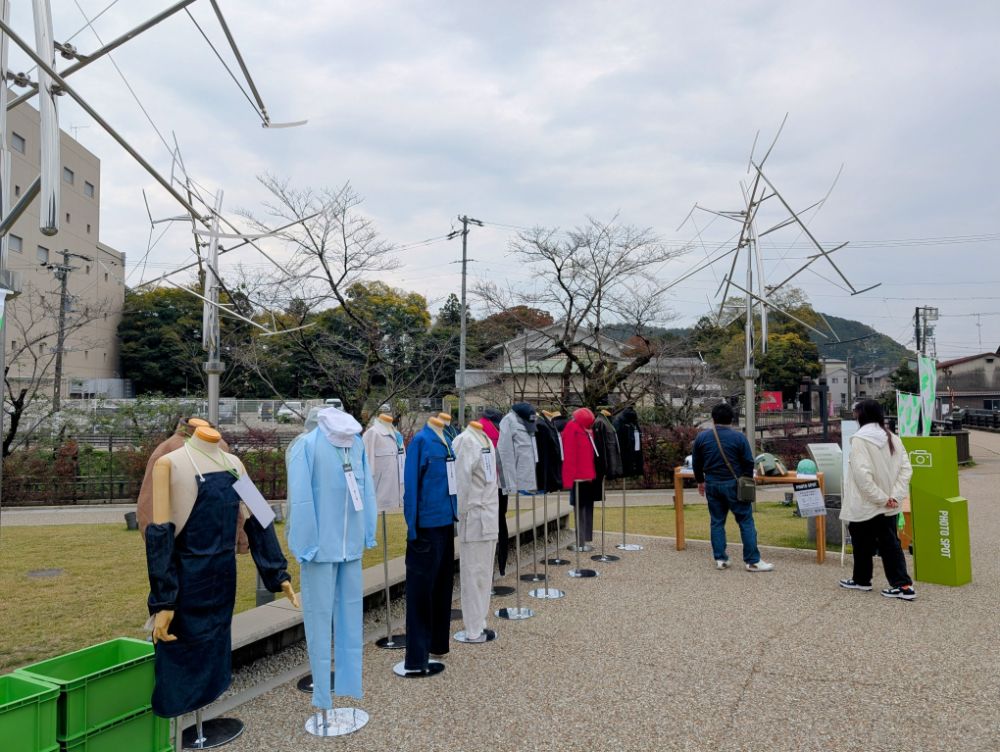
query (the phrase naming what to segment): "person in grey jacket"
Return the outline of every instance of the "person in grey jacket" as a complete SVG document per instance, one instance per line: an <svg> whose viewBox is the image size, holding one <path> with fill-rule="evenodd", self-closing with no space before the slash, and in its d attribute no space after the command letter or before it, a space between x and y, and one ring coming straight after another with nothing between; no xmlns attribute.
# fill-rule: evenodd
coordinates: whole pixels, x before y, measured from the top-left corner
<svg viewBox="0 0 1000 752"><path fill-rule="evenodd" d="M535 491L537 487L536 465L538 457L535 435L537 429L535 409L529 403L521 402L513 404L511 411L502 420L499 427L500 434L497 449L500 456L501 478L501 487L507 494L519 491Z"/></svg>

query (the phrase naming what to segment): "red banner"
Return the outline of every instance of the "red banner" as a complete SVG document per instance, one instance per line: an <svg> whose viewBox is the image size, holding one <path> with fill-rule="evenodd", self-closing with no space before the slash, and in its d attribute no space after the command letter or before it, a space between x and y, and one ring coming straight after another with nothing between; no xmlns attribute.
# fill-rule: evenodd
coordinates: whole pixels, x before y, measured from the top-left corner
<svg viewBox="0 0 1000 752"><path fill-rule="evenodd" d="M759 410L761 413L774 412L781 412L783 405L781 391L762 391L760 394L760 401Z"/></svg>

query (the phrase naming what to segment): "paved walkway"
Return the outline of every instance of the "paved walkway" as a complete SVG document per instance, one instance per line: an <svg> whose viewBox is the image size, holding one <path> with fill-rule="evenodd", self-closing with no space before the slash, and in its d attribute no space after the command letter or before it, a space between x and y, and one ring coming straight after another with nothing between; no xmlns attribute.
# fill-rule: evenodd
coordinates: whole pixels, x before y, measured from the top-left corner
<svg viewBox="0 0 1000 752"><path fill-rule="evenodd" d="M602 574L594 580L573 580L559 567L551 579L568 594L560 601L525 600L537 616L519 623L490 619L499 641L479 646L454 644L444 674L427 680L403 680L389 670L402 655L365 646L365 697L355 703L372 715L368 727L344 739L316 739L301 730L310 709L308 697L287 683L239 706L232 714L247 721L247 733L227 749L237 752L312 750L489 751L714 750L756 752L854 749L861 752L958 752L1000 749L1000 652L997 645L997 605L1000 594L1000 517L995 490L1000 480L1000 436L975 433L972 448L979 465L961 473L962 491L969 497L975 583L956 589L918 583L919 601L906 603L837 588L836 580L845 574L834 557L819 567L810 552L768 550L778 570L768 574L713 570L707 544L691 540L687 551L678 553L666 539L646 539L646 551L625 554L621 563L593 564Z"/></svg>

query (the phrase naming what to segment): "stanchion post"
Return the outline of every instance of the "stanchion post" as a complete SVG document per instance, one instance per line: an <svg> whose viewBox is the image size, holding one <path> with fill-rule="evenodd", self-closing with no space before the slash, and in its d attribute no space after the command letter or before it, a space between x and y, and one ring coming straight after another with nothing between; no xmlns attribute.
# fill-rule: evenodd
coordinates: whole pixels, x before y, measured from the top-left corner
<svg viewBox="0 0 1000 752"><path fill-rule="evenodd" d="M606 530L606 484L602 478L602 499L601 508L602 514L601 537L601 554L590 557L592 561L611 562L618 561L621 557L606 554L605 546Z"/></svg>
<svg viewBox="0 0 1000 752"><path fill-rule="evenodd" d="M532 573L524 575L522 579L527 582L538 582L545 581L546 577L540 577L538 573L537 566L538 561L537 556L537 516L536 512L537 506L537 497L532 495Z"/></svg>
<svg viewBox="0 0 1000 752"><path fill-rule="evenodd" d="M555 554L552 559L547 559L547 563L551 565L560 566L571 563L567 560L562 558L560 553L561 547L561 489L557 493L555 529L555 541L554 550Z"/></svg>
<svg viewBox="0 0 1000 752"><path fill-rule="evenodd" d="M622 543L617 546L618 550L629 551L638 551L643 550L643 546L635 543L629 544L626 541L626 511L627 507L626 488L626 478L622 477Z"/></svg>
<svg viewBox="0 0 1000 752"><path fill-rule="evenodd" d="M686 549L684 518L683 487L682 467L676 467L674 474L674 486L676 550L681 551Z"/></svg>
<svg viewBox="0 0 1000 752"><path fill-rule="evenodd" d="M565 596L564 591L554 588L548 587L549 577L548 566L549 566L548 549L548 533L549 527L547 499L549 493L545 493L543 497L543 509L545 533L543 540L543 567L545 587L539 588L529 591L529 596L541 599L557 599ZM558 529L558 517L557 519L557 531Z"/></svg>
<svg viewBox="0 0 1000 752"><path fill-rule="evenodd" d="M393 636L392 631L390 607L390 590L388 564L388 553L387 530L386 511L381 511L381 522L383 542L383 561L384 583L386 637L377 640L376 645L381 648L388 649L401 649L406 647L405 634Z"/></svg>
<svg viewBox="0 0 1000 752"><path fill-rule="evenodd" d="M514 581L515 609L503 608L495 612L496 617L511 620L522 620L534 616L534 612L530 608L521 608L519 584L520 580L519 559L520 543L520 492L515 490L515 576Z"/></svg>
<svg viewBox="0 0 1000 752"><path fill-rule="evenodd" d="M575 500L574 523L576 534L575 556L576 562L576 567L568 572L569 577L582 578L597 577L598 571L591 569L584 569L580 567L580 552L583 546L583 541L582 528L580 514L581 500L579 490L580 480L574 480L574 496Z"/></svg>

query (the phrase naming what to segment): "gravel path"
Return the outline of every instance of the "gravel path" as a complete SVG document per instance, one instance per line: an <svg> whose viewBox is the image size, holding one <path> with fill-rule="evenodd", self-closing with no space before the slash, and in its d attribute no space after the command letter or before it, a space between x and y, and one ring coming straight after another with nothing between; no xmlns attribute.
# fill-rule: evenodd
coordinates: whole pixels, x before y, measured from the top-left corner
<svg viewBox="0 0 1000 752"><path fill-rule="evenodd" d="M676 552L670 540L645 538L646 551L624 554L622 562L592 565L602 573L597 579L573 580L564 567L552 568L552 583L566 591L566 599L552 601L523 600L537 615L521 623L490 619L500 638L489 645L453 645L444 674L427 680L403 680L390 673L401 653L365 646L365 697L354 704L371 714L371 722L358 733L341 739L317 739L301 730L310 710L309 698L288 682L234 709L249 727L242 738L227 748L233 752L289 752L301 750L452 750L466 752L509 750L693 750L754 751L857 750L867 752L957 752L1000 749L1000 651L997 647L997 604L1000 593L1000 559L995 554L1000 524L994 491L1000 478L1000 435L973 434L973 451L979 465L961 473L962 492L970 498L974 583L957 589L918 583L919 601L906 603L837 588L836 580L845 574L835 557L818 567L812 553L774 548L764 554L778 566L773 574L751 574L739 569L715 572L707 543L691 541L686 552ZM299 648L269 659L276 674L302 662L303 651ZM512 597L494 600L496 606L512 605Z"/></svg>

